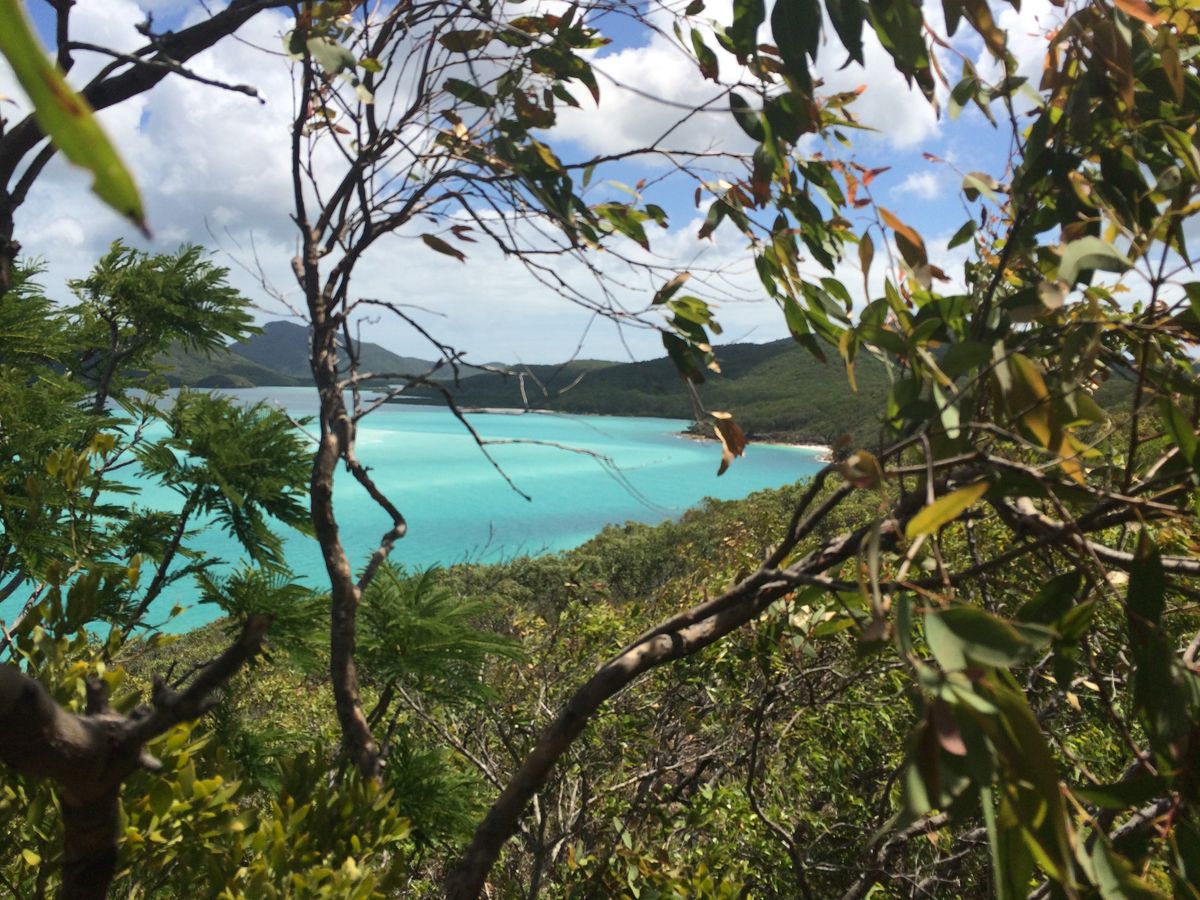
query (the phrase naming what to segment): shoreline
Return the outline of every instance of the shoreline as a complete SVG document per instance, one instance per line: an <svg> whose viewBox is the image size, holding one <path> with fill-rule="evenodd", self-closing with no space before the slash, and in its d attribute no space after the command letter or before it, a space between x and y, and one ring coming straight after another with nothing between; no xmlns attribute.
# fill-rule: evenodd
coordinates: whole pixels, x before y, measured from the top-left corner
<svg viewBox="0 0 1200 900"><path fill-rule="evenodd" d="M790 436L786 433L770 432L746 432L749 443L789 447L817 453L819 462L828 462L832 460L833 449L831 445L817 441ZM590 416L620 418L641 418L670 419L670 417L654 416L643 416L608 413L568 413L558 410L505 407L462 407L460 411L466 414L520 415L529 414L541 414L575 416ZM718 442L718 437L695 429L697 424L693 423L688 427L678 432L676 436L687 439L706 442Z"/></svg>
<svg viewBox="0 0 1200 900"><path fill-rule="evenodd" d="M830 445L800 438L791 437L785 434L775 433L764 433L746 432L748 444L756 444L788 447L810 451L818 454L817 461L825 463L832 461L833 449ZM715 436L696 431L689 428L678 433L678 437L695 441L719 443L719 439Z"/></svg>
<svg viewBox="0 0 1200 900"><path fill-rule="evenodd" d="M749 443L783 446L806 450L820 454L819 461L826 462L832 458L833 449L831 445L808 439L792 437L785 433L768 432L764 433L746 432ZM590 416L620 418L642 418L669 419L672 417L654 416L643 416L608 413L569 413L558 410L503 407L464 407L460 410L465 414L484 414L507 415L540 414L575 416ZM693 440L718 442L716 436L695 430L695 422L677 434L677 436Z"/></svg>

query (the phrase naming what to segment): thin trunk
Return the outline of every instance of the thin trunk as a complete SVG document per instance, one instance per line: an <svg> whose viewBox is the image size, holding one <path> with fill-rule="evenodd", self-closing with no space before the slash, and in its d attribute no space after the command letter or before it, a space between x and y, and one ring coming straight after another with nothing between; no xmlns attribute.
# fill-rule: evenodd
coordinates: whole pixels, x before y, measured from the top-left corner
<svg viewBox="0 0 1200 900"><path fill-rule="evenodd" d="M176 527L147 591L130 619L131 626L139 621L162 590L167 581L168 571L181 544L189 518L194 511L198 502L198 492L194 491L187 499L178 516Z"/></svg>
<svg viewBox="0 0 1200 900"><path fill-rule="evenodd" d="M381 754L362 705L355 659L358 603L361 595L340 537L333 501L334 474L339 460L353 441L353 427L337 382L335 337L336 326L315 303L313 325L312 368L321 401L321 439L314 461L310 486L312 520L331 586L330 672L337 714L347 752L362 775L368 778L378 778L381 771Z"/></svg>
<svg viewBox="0 0 1200 900"><path fill-rule="evenodd" d="M20 244L13 240L14 226L13 216L15 204L7 190L0 186L0 297L6 293L11 285L13 267L20 251Z"/></svg>

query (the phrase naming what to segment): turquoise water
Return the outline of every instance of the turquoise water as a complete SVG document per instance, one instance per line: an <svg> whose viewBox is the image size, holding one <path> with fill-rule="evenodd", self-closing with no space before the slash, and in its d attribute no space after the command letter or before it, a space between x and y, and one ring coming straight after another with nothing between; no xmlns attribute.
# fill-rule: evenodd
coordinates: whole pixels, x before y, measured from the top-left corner
<svg viewBox="0 0 1200 900"><path fill-rule="evenodd" d="M407 519L409 534L397 544L391 559L405 566L447 565L467 561L492 561L564 550L581 544L609 524L635 520L652 524L678 515L707 496L728 499L742 497L758 489L786 484L815 472L820 466L812 449L755 444L720 478L715 476L720 457L719 444L680 437L686 422L666 419L534 414L475 414L470 421L485 440L518 441L488 448L528 501L515 492L485 458L461 424L443 408L393 403L371 414L360 426L358 456ZM390 523L346 471L338 469L335 498L344 543L356 568L362 564ZM257 388L224 392L248 403L263 399L281 405L297 416L316 413L316 395L311 388ZM286 553L290 566L309 584L320 588L324 575L316 542L293 532L287 538ZM190 607L171 623L171 631L193 628L218 616L216 607L195 604L190 585L183 584L159 600L163 612L176 602ZM238 559L237 545L212 528L195 537L192 545L232 562ZM147 485L136 502L143 506L178 508L173 493ZM555 442L562 448L521 442Z"/></svg>

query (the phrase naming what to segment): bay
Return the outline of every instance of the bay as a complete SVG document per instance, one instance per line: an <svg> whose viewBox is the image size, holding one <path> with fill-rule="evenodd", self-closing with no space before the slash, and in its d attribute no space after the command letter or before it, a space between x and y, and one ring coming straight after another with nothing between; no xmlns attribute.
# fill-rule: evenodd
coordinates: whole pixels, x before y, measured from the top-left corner
<svg viewBox="0 0 1200 900"><path fill-rule="evenodd" d="M489 451L504 475L498 472L460 422L443 407L390 403L365 418L358 429L358 456L408 521L408 535L396 545L392 560L407 567L495 561L567 550L586 541L608 525L632 521L655 523L677 516L706 497L731 499L805 478L820 468L817 449L755 443L718 479L719 444L682 437L687 422L672 419L534 414L479 413L468 417ZM390 522L349 474L338 468L334 499L344 542L354 567L361 567ZM173 604L186 608L165 626L171 631L189 630L219 616L217 608L197 603L192 584L182 581L161 597L150 619L160 621ZM312 388L254 388L221 392L246 403L264 401L283 406L295 417L317 414L316 395ZM293 531L285 536L287 562L304 584L322 588L324 572L316 542ZM214 528L203 528L192 541L193 547L226 560L225 572L241 559L236 543ZM139 506L178 509L176 494L156 486L140 484Z"/></svg>

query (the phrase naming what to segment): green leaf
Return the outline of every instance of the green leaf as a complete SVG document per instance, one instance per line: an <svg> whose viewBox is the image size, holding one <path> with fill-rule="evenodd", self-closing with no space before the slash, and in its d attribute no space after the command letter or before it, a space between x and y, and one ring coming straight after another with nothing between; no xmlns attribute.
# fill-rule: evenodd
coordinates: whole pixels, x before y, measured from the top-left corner
<svg viewBox="0 0 1200 900"><path fill-rule="evenodd" d="M975 220L971 219L963 224L955 233L948 244L948 249L952 249L965 243L973 237L976 231L977 226Z"/></svg>
<svg viewBox="0 0 1200 900"><path fill-rule="evenodd" d="M1167 788L1166 780L1161 776L1143 773L1136 774L1128 779L1110 784L1073 788L1071 792L1084 803L1103 808L1120 810L1143 805L1164 793Z"/></svg>
<svg viewBox="0 0 1200 900"><path fill-rule="evenodd" d="M932 98L936 90L930 68L929 52L924 33L925 21L920 5L909 2L891 2L887 0L869 0L870 20L883 47L891 55L898 70L911 82L915 80L927 98Z"/></svg>
<svg viewBox="0 0 1200 900"><path fill-rule="evenodd" d="M915 514L906 525L906 536L910 541L923 534L929 534L955 519L977 500L985 494L989 486L989 482L983 481L951 492L938 498Z"/></svg>
<svg viewBox="0 0 1200 900"><path fill-rule="evenodd" d="M735 119L744 132L752 139L760 142L764 140L765 134L759 115L740 94L730 91L730 106Z"/></svg>
<svg viewBox="0 0 1200 900"><path fill-rule="evenodd" d="M1196 456L1197 440L1195 432L1185 414L1168 399L1160 400L1160 409L1168 431L1185 461L1193 462Z"/></svg>
<svg viewBox="0 0 1200 900"><path fill-rule="evenodd" d="M862 30L866 15L865 6L862 0L826 0L825 7L834 29L851 59L862 65L864 61L862 35Z"/></svg>
<svg viewBox="0 0 1200 900"><path fill-rule="evenodd" d="M1110 244L1095 236L1087 236L1071 242L1064 249L1060 264L1058 278L1069 286L1073 286L1083 271L1100 270L1115 272L1122 272L1132 265L1131 261Z"/></svg>
<svg viewBox="0 0 1200 900"><path fill-rule="evenodd" d="M945 672L960 672L968 666L962 643L939 616L931 611L924 616L926 643L934 658Z"/></svg>
<svg viewBox="0 0 1200 900"><path fill-rule="evenodd" d="M705 379L703 371L704 361L704 354L689 343L676 335L668 333L663 333L662 338L665 349L680 375L687 380L696 383L703 383Z"/></svg>
<svg viewBox="0 0 1200 900"><path fill-rule="evenodd" d="M463 53L484 48L492 39L494 34L491 30L477 29L452 31L439 36L438 40L441 45L452 52Z"/></svg>
<svg viewBox="0 0 1200 900"><path fill-rule="evenodd" d="M1127 606L1130 612L1134 613L1150 625L1157 625L1161 618L1165 603L1166 580L1158 549L1145 541L1140 547L1130 570L1130 578L1127 594Z"/></svg>
<svg viewBox="0 0 1200 900"><path fill-rule="evenodd" d="M490 94L472 83L455 78L448 78L444 84L445 90L456 98L480 107L489 108L494 104L495 98Z"/></svg>
<svg viewBox="0 0 1200 900"><path fill-rule="evenodd" d="M1054 623L1071 608L1082 581L1082 573L1078 569L1055 577L1040 588L1033 598L1021 606L1016 615L1018 621L1044 624L1048 625Z"/></svg>
<svg viewBox="0 0 1200 900"><path fill-rule="evenodd" d="M1031 643L1009 624L980 608L971 606L956 606L941 610L931 611L926 618L927 629L931 626L945 630L938 638L944 645L952 642L956 643L962 654L984 665L997 666L1011 666L1020 661L1032 647Z"/></svg>
<svg viewBox="0 0 1200 900"><path fill-rule="evenodd" d="M1097 886L1102 900L1161 900L1165 895L1155 890L1147 883L1135 875L1130 862L1113 850L1103 835L1096 843L1090 856Z"/></svg>
<svg viewBox="0 0 1200 900"><path fill-rule="evenodd" d="M736 54L742 56L751 54L756 46L758 29L765 18L765 6L763 0L734 0L733 9L733 22L726 32Z"/></svg>
<svg viewBox="0 0 1200 900"><path fill-rule="evenodd" d="M1176 896L1191 898L1200 897L1200 861L1200 829L1193 823L1185 819L1177 822L1169 837L1174 849L1177 871L1171 873L1179 889L1186 886L1187 890L1179 890Z"/></svg>
<svg viewBox="0 0 1200 900"><path fill-rule="evenodd" d="M962 341L949 346L940 359L940 368L950 379L955 379L982 365L991 358L991 348L984 343L973 341Z"/></svg>
<svg viewBox="0 0 1200 900"><path fill-rule="evenodd" d="M808 80L807 58L816 59L821 33L821 8L817 0L777 0L771 15L772 36L786 65L803 80Z"/></svg>
<svg viewBox="0 0 1200 900"><path fill-rule="evenodd" d="M351 51L339 43L326 37L317 36L309 39L306 43L309 54L327 74L337 74L344 71L352 71L357 64L357 59Z"/></svg>
<svg viewBox="0 0 1200 900"><path fill-rule="evenodd" d="M700 32L693 28L691 32L691 42L698 61L701 73L704 78L717 81L719 77L719 63L713 50L706 45Z"/></svg>
<svg viewBox="0 0 1200 900"><path fill-rule="evenodd" d="M1034 862L1030 849L1020 834L1020 829L1011 820L1010 816L998 816L992 788L981 788L980 795L989 841L989 849L997 900L1025 900L1029 892L1029 879L1032 874Z"/></svg>
<svg viewBox="0 0 1200 900"><path fill-rule="evenodd" d="M19 0L0 0L0 52L8 60L18 81L31 100L38 125L69 161L91 172L93 176L92 190L108 205L146 232L144 207L134 180L96 119L93 111L84 98L71 89L56 66L50 62L30 27Z"/></svg>

